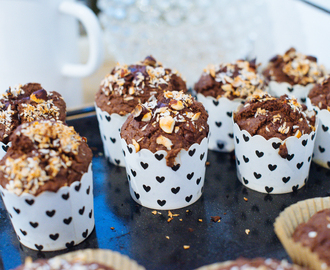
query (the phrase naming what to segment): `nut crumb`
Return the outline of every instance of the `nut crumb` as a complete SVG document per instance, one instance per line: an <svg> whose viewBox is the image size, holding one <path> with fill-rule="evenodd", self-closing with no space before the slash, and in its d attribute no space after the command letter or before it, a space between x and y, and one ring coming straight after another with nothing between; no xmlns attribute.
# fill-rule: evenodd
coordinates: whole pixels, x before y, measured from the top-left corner
<svg viewBox="0 0 330 270"><path fill-rule="evenodd" d="M181 219L179 219L179 221L184 221Z"/></svg>
<svg viewBox="0 0 330 270"><path fill-rule="evenodd" d="M184 245L183 247L185 250L190 248L190 246L188 245Z"/></svg>
<svg viewBox="0 0 330 270"><path fill-rule="evenodd" d="M168 239L170 239L170 237L168 236L165 237Z"/></svg>
<svg viewBox="0 0 330 270"><path fill-rule="evenodd" d="M110 227L111 231L112 230L116 229L114 227Z"/></svg>
<svg viewBox="0 0 330 270"><path fill-rule="evenodd" d="M210 164L209 160L208 162L207 160L205 163L206 166L209 166Z"/></svg>
<svg viewBox="0 0 330 270"><path fill-rule="evenodd" d="M248 198L244 197L244 199L247 203L248 199Z"/></svg>
<svg viewBox="0 0 330 270"><path fill-rule="evenodd" d="M214 222L219 222L221 218L220 216L211 216L211 220Z"/></svg>
<svg viewBox="0 0 330 270"><path fill-rule="evenodd" d="M151 214L156 215L157 213L157 211L155 210L151 212L153 213Z"/></svg>
<svg viewBox="0 0 330 270"><path fill-rule="evenodd" d="M202 219L198 219L199 222L203 222L203 220Z"/></svg>
<svg viewBox="0 0 330 270"><path fill-rule="evenodd" d="M245 232L248 236L250 232L250 229L246 229Z"/></svg>

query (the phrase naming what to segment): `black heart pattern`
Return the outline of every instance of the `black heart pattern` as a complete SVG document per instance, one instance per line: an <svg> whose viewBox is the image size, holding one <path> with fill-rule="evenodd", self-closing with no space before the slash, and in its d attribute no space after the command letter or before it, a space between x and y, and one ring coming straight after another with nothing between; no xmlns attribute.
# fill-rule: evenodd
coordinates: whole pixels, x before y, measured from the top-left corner
<svg viewBox="0 0 330 270"><path fill-rule="evenodd" d="M157 200L157 202L161 207L165 205L166 204L166 200Z"/></svg>
<svg viewBox="0 0 330 270"><path fill-rule="evenodd" d="M145 163L141 162L140 163L143 169L147 169L149 165L147 164L149 163Z"/></svg>
<svg viewBox="0 0 330 270"><path fill-rule="evenodd" d="M133 151L133 149L128 146L127 146L129 153L132 153Z"/></svg>
<svg viewBox="0 0 330 270"><path fill-rule="evenodd" d="M272 145L272 146L275 150L279 148L281 144L280 142L278 143L273 142Z"/></svg>
<svg viewBox="0 0 330 270"><path fill-rule="evenodd" d="M314 133L311 138L311 140L314 140L315 136L315 133Z"/></svg>
<svg viewBox="0 0 330 270"><path fill-rule="evenodd" d="M147 192L149 192L151 189L151 187L149 186L143 185L144 190Z"/></svg>
<svg viewBox="0 0 330 270"><path fill-rule="evenodd" d="M114 159L115 162L118 166L120 164L120 160L116 159Z"/></svg>
<svg viewBox="0 0 330 270"><path fill-rule="evenodd" d="M66 245L67 248L72 248L74 245L74 241L70 241L72 242L67 242Z"/></svg>
<svg viewBox="0 0 330 270"><path fill-rule="evenodd" d="M58 233L54 234L50 234L49 236L51 240L52 239L54 241L56 241L58 239L59 235Z"/></svg>
<svg viewBox="0 0 330 270"><path fill-rule="evenodd" d="M38 249L37 250L41 251L43 249L43 245L34 244L36 245L34 246Z"/></svg>
<svg viewBox="0 0 330 270"><path fill-rule="evenodd" d="M173 171L177 171L180 167L180 164L177 164L171 167Z"/></svg>
<svg viewBox="0 0 330 270"><path fill-rule="evenodd" d="M155 158L160 161L161 160L163 159L164 155L162 154L155 154Z"/></svg>
<svg viewBox="0 0 330 270"><path fill-rule="evenodd" d="M111 117L107 115L105 117L108 122L112 121L111 120Z"/></svg>
<svg viewBox="0 0 330 270"><path fill-rule="evenodd" d="M200 155L200 160L203 160L205 153L204 151L204 153Z"/></svg>
<svg viewBox="0 0 330 270"><path fill-rule="evenodd" d="M156 176L156 180L160 183L162 183L165 179L165 178L163 175L162 177Z"/></svg>
<svg viewBox="0 0 330 270"><path fill-rule="evenodd" d="M262 175L255 172L254 171L254 175L256 179L260 179Z"/></svg>
<svg viewBox="0 0 330 270"><path fill-rule="evenodd" d="M309 141L307 139L302 141L302 145L305 146L307 145L307 141Z"/></svg>
<svg viewBox="0 0 330 270"><path fill-rule="evenodd" d="M270 187L266 186L265 189L267 193L271 193L273 191L273 187Z"/></svg>
<svg viewBox="0 0 330 270"><path fill-rule="evenodd" d="M226 113L228 117L232 117L232 112L228 112Z"/></svg>
<svg viewBox="0 0 330 270"><path fill-rule="evenodd" d="M288 153L287 158L288 159L286 160L291 161L294 156L294 154L289 155Z"/></svg>
<svg viewBox="0 0 330 270"><path fill-rule="evenodd" d="M188 204L191 200L193 196L194 195L189 195L191 196L187 196L185 199L187 203L188 201Z"/></svg>
<svg viewBox="0 0 330 270"><path fill-rule="evenodd" d="M92 216L93 210L91 210L89 214L89 217L91 220Z"/></svg>
<svg viewBox="0 0 330 270"><path fill-rule="evenodd" d="M229 133L228 135L232 140L234 136L233 133Z"/></svg>
<svg viewBox="0 0 330 270"><path fill-rule="evenodd" d="M216 106L218 106L219 102L218 100L213 100L213 104Z"/></svg>
<svg viewBox="0 0 330 270"><path fill-rule="evenodd" d="M246 186L249 182L248 180L243 177L243 181Z"/></svg>
<svg viewBox="0 0 330 270"><path fill-rule="evenodd" d="M260 158L265 154L263 152L259 152L257 149L255 152L258 157Z"/></svg>
<svg viewBox="0 0 330 270"><path fill-rule="evenodd" d="M54 210L50 211L46 211L46 215L50 217L53 217L56 211Z"/></svg>
<svg viewBox="0 0 330 270"><path fill-rule="evenodd" d="M243 135L243 140L244 138L245 142L248 142L249 141L249 137L244 134Z"/></svg>
<svg viewBox="0 0 330 270"><path fill-rule="evenodd" d="M299 186L300 185L295 185L297 186L292 186L293 193L294 192L296 192L298 190Z"/></svg>
<svg viewBox="0 0 330 270"><path fill-rule="evenodd" d="M196 180L196 184L199 185L201 181L201 177Z"/></svg>
<svg viewBox="0 0 330 270"><path fill-rule="evenodd" d="M33 228L37 228L39 224L37 223L39 222L29 222L29 223Z"/></svg>
<svg viewBox="0 0 330 270"><path fill-rule="evenodd" d="M127 177L130 182L131 178L129 174L127 174Z"/></svg>
<svg viewBox="0 0 330 270"><path fill-rule="evenodd" d="M103 120L103 118L101 114L99 114L100 121L101 120Z"/></svg>
<svg viewBox="0 0 330 270"><path fill-rule="evenodd" d="M131 169L131 172L134 177L137 175L136 171L135 171Z"/></svg>
<svg viewBox="0 0 330 270"><path fill-rule="evenodd" d="M30 206L34 204L34 200L32 199L28 200L30 199L25 199L25 201L29 206L30 204Z"/></svg>
<svg viewBox="0 0 330 270"><path fill-rule="evenodd" d="M134 192L135 196L137 200L141 197L140 196L138 193Z"/></svg>
<svg viewBox="0 0 330 270"><path fill-rule="evenodd" d="M75 189L78 193L81 187L81 183L79 183L79 184L75 186Z"/></svg>
<svg viewBox="0 0 330 270"><path fill-rule="evenodd" d="M9 147L9 145L2 145L2 148L6 153Z"/></svg>
<svg viewBox="0 0 330 270"><path fill-rule="evenodd" d="M223 149L224 148L224 144L222 143L217 143L217 147L220 149Z"/></svg>
<svg viewBox="0 0 330 270"><path fill-rule="evenodd" d="M238 167L240 165L240 161L237 159L236 159Z"/></svg>
<svg viewBox="0 0 330 270"><path fill-rule="evenodd" d="M275 165L269 164L268 167L270 171L274 171L277 167L277 165Z"/></svg>
<svg viewBox="0 0 330 270"><path fill-rule="evenodd" d="M86 191L86 194L89 195L90 193L90 186L89 186Z"/></svg>
<svg viewBox="0 0 330 270"><path fill-rule="evenodd" d="M320 152L323 153L325 151L325 147L324 149L323 147L319 145L319 147L318 147Z"/></svg>
<svg viewBox="0 0 330 270"><path fill-rule="evenodd" d="M172 193L176 194L180 191L180 187L175 187L177 188L173 188L171 189Z"/></svg>
<svg viewBox="0 0 330 270"><path fill-rule="evenodd" d="M308 162L312 161L311 160L311 156L308 157Z"/></svg>
<svg viewBox="0 0 330 270"><path fill-rule="evenodd" d="M72 219L72 217L70 217L66 219L63 219L64 224L69 225L71 223Z"/></svg>
<svg viewBox="0 0 330 270"><path fill-rule="evenodd" d="M78 211L80 215L83 215L85 210L85 206L84 206L80 209L78 210L80 211Z"/></svg>
<svg viewBox="0 0 330 270"><path fill-rule="evenodd" d="M116 142L116 138L114 138L110 137L111 142L114 143Z"/></svg>
<svg viewBox="0 0 330 270"><path fill-rule="evenodd" d="M294 88L293 87L289 87L287 88L289 92L293 92Z"/></svg>
<svg viewBox="0 0 330 270"><path fill-rule="evenodd" d="M299 163L296 164L298 165L296 165L299 170L303 165L303 162Z"/></svg>
<svg viewBox="0 0 330 270"><path fill-rule="evenodd" d="M88 229L86 229L86 231L82 233L82 235L85 239L87 237L88 233Z"/></svg>
<svg viewBox="0 0 330 270"><path fill-rule="evenodd" d="M5 194L1 191L0 193L2 197L5 197Z"/></svg>
<svg viewBox="0 0 330 270"><path fill-rule="evenodd" d="M122 150L124 158L126 155L126 154L124 150Z"/></svg>
<svg viewBox="0 0 330 270"><path fill-rule="evenodd" d="M244 155L243 154L243 159L245 163L248 163L249 162L249 158Z"/></svg>
<svg viewBox="0 0 330 270"><path fill-rule="evenodd" d="M196 149L192 149L194 150L189 150L188 154L192 157L195 153Z"/></svg>
<svg viewBox="0 0 330 270"><path fill-rule="evenodd" d="M329 128L329 127L326 126L322 124L322 128L324 132L327 132Z"/></svg>
<svg viewBox="0 0 330 270"><path fill-rule="evenodd" d="M21 229L20 228L21 233L25 236L27 235L27 232Z"/></svg>
<svg viewBox="0 0 330 270"><path fill-rule="evenodd" d="M222 124L222 122L215 122L216 126L220 128Z"/></svg>
<svg viewBox="0 0 330 270"><path fill-rule="evenodd" d="M193 172L189 174L187 174L187 179L190 180L191 180L194 175L194 172Z"/></svg>
<svg viewBox="0 0 330 270"><path fill-rule="evenodd" d="M103 135L104 140L106 141L106 137L107 136Z"/></svg>
<svg viewBox="0 0 330 270"><path fill-rule="evenodd" d="M291 179L289 175L288 177L283 177L282 180L285 184L286 183Z"/></svg>
<svg viewBox="0 0 330 270"><path fill-rule="evenodd" d="M20 209L13 207L14 211L18 214L20 214Z"/></svg>
<svg viewBox="0 0 330 270"><path fill-rule="evenodd" d="M71 194L67 193L66 194L62 194L62 197L64 200L68 200L69 199L69 195Z"/></svg>
<svg viewBox="0 0 330 270"><path fill-rule="evenodd" d="M301 102L304 103L306 102L306 98L300 98Z"/></svg>
<svg viewBox="0 0 330 270"><path fill-rule="evenodd" d="M236 139L236 143L239 144L239 140L237 136Z"/></svg>

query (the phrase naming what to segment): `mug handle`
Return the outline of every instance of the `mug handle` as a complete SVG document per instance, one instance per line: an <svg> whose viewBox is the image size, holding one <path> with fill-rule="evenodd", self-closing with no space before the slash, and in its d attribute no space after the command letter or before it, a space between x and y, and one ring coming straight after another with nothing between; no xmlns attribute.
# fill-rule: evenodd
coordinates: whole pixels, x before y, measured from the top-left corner
<svg viewBox="0 0 330 270"><path fill-rule="evenodd" d="M73 16L80 20L84 27L85 27L89 42L89 56L88 60L86 64L65 64L62 68L61 72L64 76L75 77L85 77L90 75L96 71L99 68L103 61L104 48L103 47L102 31L98 20L95 14L87 7L80 3L64 1L59 6L59 11L65 14Z"/></svg>

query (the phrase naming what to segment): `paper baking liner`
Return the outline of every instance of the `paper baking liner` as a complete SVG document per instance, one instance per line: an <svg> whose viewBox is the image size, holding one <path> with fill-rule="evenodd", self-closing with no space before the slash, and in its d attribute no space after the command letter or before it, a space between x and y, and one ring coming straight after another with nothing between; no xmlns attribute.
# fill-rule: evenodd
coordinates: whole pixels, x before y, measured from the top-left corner
<svg viewBox="0 0 330 270"><path fill-rule="evenodd" d="M272 138L268 140L259 135L252 136L245 130L241 130L235 122L234 125L235 148L237 175L242 184L254 190L264 193L270 193L275 194L292 192L304 186L307 181L312 157L315 135L314 131L309 134L305 134L299 138L292 136L283 141L278 138ZM278 153L280 145L285 143L288 150L288 157L284 159Z"/></svg>
<svg viewBox="0 0 330 270"><path fill-rule="evenodd" d="M282 244L294 263L301 265L307 266L311 269L316 270L329 270L330 266L327 266L325 262L321 261L318 257L316 253L311 252L311 250L307 247L302 246L299 242L294 242L292 238L293 233L297 226L301 223L307 222L311 217L314 214L319 211L330 207L330 197L326 197L324 198L315 198L301 201L286 208L276 219L274 225L275 232L280 240Z"/></svg>
<svg viewBox="0 0 330 270"><path fill-rule="evenodd" d="M222 97L218 99L210 96L205 97L205 96L201 94L197 94L198 101L202 102L209 115L208 122L210 129L209 149L221 152L230 152L234 150L233 127L232 114L243 101L243 99L238 99L230 100L226 97Z"/></svg>
<svg viewBox="0 0 330 270"><path fill-rule="evenodd" d="M319 119L319 123L316 137L315 142L313 154L313 161L321 166L325 168L330 169L330 116L330 112L326 109L324 109L320 110L317 106L313 106L311 103L310 99L308 97L307 101L307 105L309 109L314 109L317 113L317 115Z"/></svg>
<svg viewBox="0 0 330 270"><path fill-rule="evenodd" d="M167 152L163 150L158 151L154 153L147 149L142 149L137 152L132 144L127 145L125 140L121 139L123 149L126 161L126 170L130 188L130 193L133 199L138 203L146 207L154 209L169 210L185 207L197 201L202 194L205 172L205 163L207 159L207 150L208 138L204 138L200 144L195 143L187 151L183 149L179 152L176 158L176 165L169 167L166 164L166 158Z"/></svg>
<svg viewBox="0 0 330 270"><path fill-rule="evenodd" d="M36 196L26 193L19 196L0 186L0 192L5 205L18 238L21 243L31 249L42 251L51 251L63 249L71 247L80 243L88 237L92 231L94 227L93 192L93 181L91 164L88 171L82 176L81 181L77 181L68 186L61 187L57 192L52 192L46 191Z"/></svg>
<svg viewBox="0 0 330 270"><path fill-rule="evenodd" d="M11 145L11 142L10 142L7 144L2 143L4 142L0 142L0 159L2 159L6 153L8 149Z"/></svg>
<svg viewBox="0 0 330 270"><path fill-rule="evenodd" d="M122 151L120 140L120 131L123 124L126 120L129 114L125 115L126 116L121 116L117 114L110 114L106 112L101 110L100 108L95 105L97 118L98 120L101 138L103 143L105 157L106 156L112 164L119 166L125 167L125 160Z"/></svg>
<svg viewBox="0 0 330 270"><path fill-rule="evenodd" d="M62 255L54 257L55 260L57 258L66 260L70 262L75 261L82 261L86 263L98 263L110 267L114 268L114 270L146 270L143 266L138 265L138 263L127 256L114 251L109 250L97 249L86 249L84 250L80 250Z"/></svg>
<svg viewBox="0 0 330 270"><path fill-rule="evenodd" d="M313 87L315 84L310 83L305 86L297 84L296 85L292 85L286 82L280 82L270 81L268 87L268 91L272 96L279 97L282 95L286 94L290 97L295 97L299 103L306 104L307 97L309 92Z"/></svg>

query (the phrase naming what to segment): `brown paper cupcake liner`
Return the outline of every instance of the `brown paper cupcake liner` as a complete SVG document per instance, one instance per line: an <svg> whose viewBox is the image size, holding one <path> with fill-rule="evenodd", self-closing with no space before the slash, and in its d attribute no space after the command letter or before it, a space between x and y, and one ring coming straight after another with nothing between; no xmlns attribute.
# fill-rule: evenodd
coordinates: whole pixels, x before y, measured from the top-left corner
<svg viewBox="0 0 330 270"><path fill-rule="evenodd" d="M312 252L308 247L304 247L298 242L294 242L292 236L294 231L297 226L301 223L307 222L315 213L319 211L330 207L330 197L326 197L324 198L315 198L302 201L292 205L285 209L276 219L274 226L275 232L280 240L282 244L294 263L301 265L306 266L314 270L329 270L330 268L324 261L320 260L317 254Z"/></svg>
<svg viewBox="0 0 330 270"><path fill-rule="evenodd" d="M138 263L127 256L114 251L109 250L97 249L87 249L83 250L80 250L62 255L54 257L55 258L62 259L66 260L70 262L75 261L81 261L85 263L96 263L104 265L110 267L114 268L116 270L146 270L143 266L138 265Z"/></svg>

